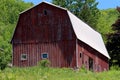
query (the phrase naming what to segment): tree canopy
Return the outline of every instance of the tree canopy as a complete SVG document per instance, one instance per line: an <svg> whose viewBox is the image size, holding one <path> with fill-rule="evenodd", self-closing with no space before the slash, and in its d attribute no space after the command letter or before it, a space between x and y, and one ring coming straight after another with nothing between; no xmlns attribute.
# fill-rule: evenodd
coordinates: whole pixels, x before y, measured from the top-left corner
<svg viewBox="0 0 120 80"><path fill-rule="evenodd" d="M108 35L107 40L108 40L106 45L108 50L111 57L110 61L110 65L118 65L120 68L120 7L118 8L117 9L119 13L119 14L118 18L114 24L112 24L112 30L115 31L109 34Z"/></svg>
<svg viewBox="0 0 120 80"><path fill-rule="evenodd" d="M22 0L0 0L0 21L7 24L9 23L14 24L12 23L16 23L19 13L29 7L33 5L32 3L26 3Z"/></svg>
<svg viewBox="0 0 120 80"><path fill-rule="evenodd" d="M19 13L24 10L34 5L31 3L25 3L24 1L20 0L0 0L0 68L3 69L4 69L8 62L10 62L12 57L10 56L12 56L11 53L12 53L11 50L12 52L11 44L9 43L11 39L13 31L14 31L15 26L18 19Z"/></svg>

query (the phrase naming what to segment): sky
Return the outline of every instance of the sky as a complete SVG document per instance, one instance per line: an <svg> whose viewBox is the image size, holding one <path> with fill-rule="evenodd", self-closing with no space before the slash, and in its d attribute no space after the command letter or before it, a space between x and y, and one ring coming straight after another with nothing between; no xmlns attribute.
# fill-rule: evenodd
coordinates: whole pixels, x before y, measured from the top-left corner
<svg viewBox="0 0 120 80"><path fill-rule="evenodd" d="M100 9L104 9L113 8L117 8L115 7L120 6L120 0L95 0L100 3L98 5L97 7ZM43 1L51 2L51 0L23 0L26 2L31 2L35 4L35 5L38 4Z"/></svg>

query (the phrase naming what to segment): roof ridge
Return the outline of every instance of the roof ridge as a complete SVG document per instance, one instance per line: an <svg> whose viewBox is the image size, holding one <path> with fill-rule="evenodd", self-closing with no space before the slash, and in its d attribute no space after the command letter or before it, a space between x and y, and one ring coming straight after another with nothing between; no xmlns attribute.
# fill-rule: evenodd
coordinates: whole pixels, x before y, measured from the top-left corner
<svg viewBox="0 0 120 80"><path fill-rule="evenodd" d="M63 10L67 10L67 9L57 5L51 3L46 1L44 1L40 2L40 3L29 8L19 13L20 14L21 14L37 6L43 3L45 3L55 7L59 8Z"/></svg>

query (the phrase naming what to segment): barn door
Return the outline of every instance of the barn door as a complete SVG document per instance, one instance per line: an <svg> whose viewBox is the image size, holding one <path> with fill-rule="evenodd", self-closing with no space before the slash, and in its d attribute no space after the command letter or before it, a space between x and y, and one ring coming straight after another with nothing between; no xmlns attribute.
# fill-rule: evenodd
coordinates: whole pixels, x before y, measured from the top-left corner
<svg viewBox="0 0 120 80"><path fill-rule="evenodd" d="M93 59L89 57L89 70L93 71Z"/></svg>

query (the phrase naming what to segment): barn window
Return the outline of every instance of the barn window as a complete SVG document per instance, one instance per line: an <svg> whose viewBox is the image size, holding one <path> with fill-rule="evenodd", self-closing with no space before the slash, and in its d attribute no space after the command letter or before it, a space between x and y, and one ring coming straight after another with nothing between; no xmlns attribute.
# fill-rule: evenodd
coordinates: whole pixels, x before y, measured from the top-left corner
<svg viewBox="0 0 120 80"><path fill-rule="evenodd" d="M21 60L27 60L27 54L21 54Z"/></svg>
<svg viewBox="0 0 120 80"><path fill-rule="evenodd" d="M81 59L83 57L83 53L82 55L83 52L80 52L79 56L80 56Z"/></svg>
<svg viewBox="0 0 120 80"><path fill-rule="evenodd" d="M48 53L42 53L41 55L42 59L47 59L48 57Z"/></svg>
<svg viewBox="0 0 120 80"><path fill-rule="evenodd" d="M82 57L82 53L80 53L80 59Z"/></svg>
<svg viewBox="0 0 120 80"><path fill-rule="evenodd" d="M47 10L44 10L44 15L47 15Z"/></svg>

